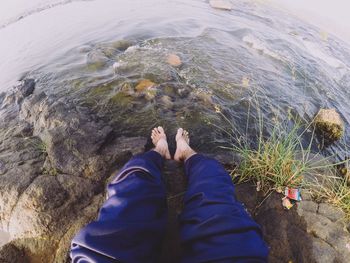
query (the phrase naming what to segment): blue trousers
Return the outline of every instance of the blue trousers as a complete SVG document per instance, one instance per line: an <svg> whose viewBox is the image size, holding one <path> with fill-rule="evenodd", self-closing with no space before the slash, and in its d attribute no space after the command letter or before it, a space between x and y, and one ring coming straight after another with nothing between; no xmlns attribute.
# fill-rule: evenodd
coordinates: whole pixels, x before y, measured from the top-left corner
<svg viewBox="0 0 350 263"><path fill-rule="evenodd" d="M164 159L156 151L149 151L131 159L108 186L108 198L101 209L97 220L87 225L74 237L71 247L71 262L88 263L123 262L138 263L157 262L164 237L167 217L166 192L161 176L161 170ZM185 162L185 172L188 179L188 189L184 197L185 207L179 219L181 231L180 235L183 249L182 262L186 263L207 262L267 262L268 249L262 238L260 227L252 220L243 207L236 199L234 193L234 186L230 177L223 167L215 160L196 153Z"/></svg>

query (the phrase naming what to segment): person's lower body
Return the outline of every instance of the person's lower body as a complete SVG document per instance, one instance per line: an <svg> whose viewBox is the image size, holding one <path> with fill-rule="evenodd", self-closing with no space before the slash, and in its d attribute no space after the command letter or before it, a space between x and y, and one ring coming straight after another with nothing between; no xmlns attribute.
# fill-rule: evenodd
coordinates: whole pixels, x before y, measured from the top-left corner
<svg viewBox="0 0 350 263"><path fill-rule="evenodd" d="M71 256L73 262L156 262L160 251L165 232L166 216L166 198L165 187L160 176L164 158L170 158L166 137L163 129L159 127L152 131L152 139L155 146L155 150L136 156L128 162L108 187L108 199L101 208L98 219L81 230L72 241ZM189 146L188 132L179 129L176 139L177 143L177 150L175 154L175 161L185 161L185 168L189 183L185 198L185 208L180 218L181 234L181 239L183 250L183 262L265 262L267 255L267 248L261 237L260 229L245 211L243 207L234 197L234 188L230 177L220 164L216 161L195 153Z"/></svg>
<svg viewBox="0 0 350 263"><path fill-rule="evenodd" d="M121 171L108 186L108 198L100 210L98 219L84 227L73 239L71 249L71 254L72 262L88 263L123 262L131 263L146 262L157 262L159 256L165 231L167 210L165 186L161 178L161 168L163 164L163 158L157 151L150 151L134 157L125 165Z"/></svg>
<svg viewBox="0 0 350 263"><path fill-rule="evenodd" d="M180 217L181 238L183 253L182 263L199 262L267 262L268 248L263 240L260 228L247 213L241 203L236 200L234 192L234 186L231 178L222 166L215 160L204 156L200 154L194 154L185 161L185 170L188 181L188 188L186 192L184 200L185 204L184 209Z"/></svg>

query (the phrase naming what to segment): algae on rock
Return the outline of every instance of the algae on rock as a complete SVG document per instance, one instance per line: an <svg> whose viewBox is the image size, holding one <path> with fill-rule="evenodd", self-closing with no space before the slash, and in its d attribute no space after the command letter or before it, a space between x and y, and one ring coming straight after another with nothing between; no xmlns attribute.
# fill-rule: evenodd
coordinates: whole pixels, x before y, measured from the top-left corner
<svg viewBox="0 0 350 263"><path fill-rule="evenodd" d="M339 113L334 109L320 109L316 116L314 120L314 124L316 129L316 132L319 134L326 144L329 144L334 142L338 140L343 136L344 132L344 124Z"/></svg>

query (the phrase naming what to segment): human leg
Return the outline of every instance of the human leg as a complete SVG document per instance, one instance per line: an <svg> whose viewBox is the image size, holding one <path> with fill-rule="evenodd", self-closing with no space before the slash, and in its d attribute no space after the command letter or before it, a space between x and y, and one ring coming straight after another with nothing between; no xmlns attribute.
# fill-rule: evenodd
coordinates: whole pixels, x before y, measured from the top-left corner
<svg viewBox="0 0 350 263"><path fill-rule="evenodd" d="M131 159L122 169L109 185L107 190L108 196L99 213L97 220L89 224L80 231L74 238L72 242L71 253L72 262L155 262L158 256L165 230L166 218L166 198L165 187L161 177L161 171L164 157L168 157L166 138L163 129L157 128L152 134L152 139L155 144L155 149L146 153L138 155Z"/></svg>
<svg viewBox="0 0 350 263"><path fill-rule="evenodd" d="M215 160L196 153L188 149L191 147L182 145L181 147L186 150L187 154L177 153L185 162L185 170L188 181L188 189L185 195L185 207L180 217L181 237L183 252L183 262L267 262L268 249L262 237L260 228L247 213L241 203L236 200L234 193L234 187L231 178L222 166ZM177 137L181 139L182 144L187 141L184 131L179 130Z"/></svg>

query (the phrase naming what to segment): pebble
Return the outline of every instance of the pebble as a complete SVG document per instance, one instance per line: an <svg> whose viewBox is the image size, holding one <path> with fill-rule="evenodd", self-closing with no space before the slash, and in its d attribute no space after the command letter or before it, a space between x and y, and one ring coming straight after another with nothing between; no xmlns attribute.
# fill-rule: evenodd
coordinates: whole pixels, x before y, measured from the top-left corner
<svg viewBox="0 0 350 263"><path fill-rule="evenodd" d="M155 86L156 84L153 82L147 79L144 79L142 80L137 84L136 89L137 92L141 92L147 90L145 89L149 89Z"/></svg>
<svg viewBox="0 0 350 263"><path fill-rule="evenodd" d="M210 2L209 2L211 7L218 9L225 10L232 10L233 7L232 6L231 2L226 0L210 0Z"/></svg>
<svg viewBox="0 0 350 263"><path fill-rule="evenodd" d="M182 62L179 56L175 54L169 54L167 57L167 63L174 67L180 67L182 64Z"/></svg>
<svg viewBox="0 0 350 263"><path fill-rule="evenodd" d="M212 98L211 94L209 94L205 92L199 92L197 95L197 96L200 100L204 102L205 105L209 106L213 106L214 103Z"/></svg>

